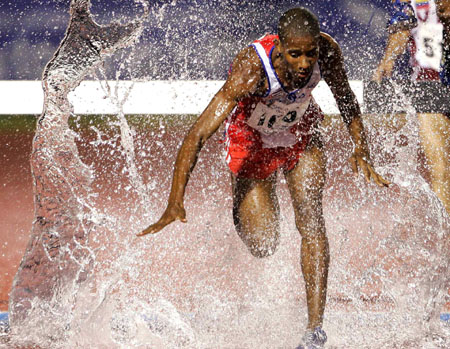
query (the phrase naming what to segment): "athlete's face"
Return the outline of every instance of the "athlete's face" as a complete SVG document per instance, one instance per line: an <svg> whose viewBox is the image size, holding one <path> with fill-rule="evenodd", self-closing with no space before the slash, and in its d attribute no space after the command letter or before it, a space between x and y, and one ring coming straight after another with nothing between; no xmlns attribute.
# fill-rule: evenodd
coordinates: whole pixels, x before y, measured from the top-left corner
<svg viewBox="0 0 450 349"><path fill-rule="evenodd" d="M294 37L296 36L289 37L288 36L284 42L279 42L279 49L286 64L290 75L294 83L303 81L311 76L314 66L318 59L319 55L319 45L317 37L309 36Z"/></svg>

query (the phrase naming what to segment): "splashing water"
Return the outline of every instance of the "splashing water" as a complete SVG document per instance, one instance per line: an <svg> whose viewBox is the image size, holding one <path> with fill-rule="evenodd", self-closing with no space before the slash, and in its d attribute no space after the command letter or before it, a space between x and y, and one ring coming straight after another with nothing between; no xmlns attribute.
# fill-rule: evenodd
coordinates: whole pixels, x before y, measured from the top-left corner
<svg viewBox="0 0 450 349"><path fill-rule="evenodd" d="M343 314L341 309L334 313L328 310L328 316L333 319L330 327L334 329L337 337L334 342L338 347L397 348L446 348L449 344L449 328L439 321L439 313L443 308L449 284L449 238L450 224L448 215L443 206L419 172L417 157L419 146L417 119L414 110L399 86L394 84L399 100L398 110L406 106L407 112L399 131L393 132L393 125L401 122L394 109L393 115L384 115L382 110L379 116L370 115L366 126L369 132L369 144L375 145L371 151L378 169L383 173L391 173L393 185L389 192L384 193L370 188L361 190L362 196L353 201L346 192L349 188L343 188L341 183L331 184L328 200L323 199L328 231L337 231L339 235L335 253L341 253L333 269L338 281L338 300L347 304L347 311ZM349 233L352 229L361 235L352 242ZM350 206L343 208L342 200L346 200ZM343 155L329 153L330 158ZM358 265L357 276L352 265ZM371 234L363 234L366 228ZM333 280L330 287L333 294ZM329 161L341 161L336 158ZM341 333L346 333L343 340Z"/></svg>
<svg viewBox="0 0 450 349"><path fill-rule="evenodd" d="M90 186L93 176L92 170L80 160L75 141L76 134L68 128L68 120L71 114L71 107L67 96L93 68L102 63L103 57L130 44L139 37L142 27L141 21L135 21L127 25L113 24L109 26L99 26L91 19L89 10L90 2L85 0L73 0L70 7L71 19L64 39L52 60L47 64L43 76L43 85L45 97L44 110L38 121L31 159L35 194L35 220L31 239L17 275L15 279L11 295L10 320L13 329L25 326L35 331L26 331L31 335L47 332L53 339L63 338L73 316L72 308L77 296L78 287L85 281L95 257L93 251L89 247L89 237L101 217L92 204L92 193Z"/></svg>
<svg viewBox="0 0 450 349"><path fill-rule="evenodd" d="M117 85L102 84L105 93L117 105L117 115L104 126L91 125L88 130L68 127L71 108L67 95L112 53L135 42L143 30L143 18L125 25L116 23L100 27L91 18L88 1L72 0L71 18L65 39L44 73L45 106L36 131L32 157L36 212L31 239L14 284L10 299L11 344L51 347L220 348L288 348L297 346L306 324L306 304L299 260L300 244L284 180L280 179L278 193L281 200L281 243L274 256L261 260L252 257L237 237L232 224L229 179L216 134L203 149L186 194L187 225L176 224L155 236L137 240L133 235L158 217L164 208L171 169L179 144L192 122L186 115L175 119L143 118L133 122L126 119L122 109L131 87L122 95ZM352 149L341 124L334 119L322 128L328 160L328 182L324 196L324 210L332 257L324 328L328 332L330 348L407 348L448 346L448 328L438 320L449 284L449 218L439 201L418 172L416 155L419 143L414 112L409 109L405 124L397 133L377 125L376 117L367 124L374 161L383 173L392 173L393 188L387 190L366 186L361 178L352 178L345 162ZM399 146L399 138L408 137L407 145ZM145 16L149 10L142 0ZM133 52L122 50L123 54L133 56ZM165 17L164 5L158 14ZM121 56L125 64L134 62ZM131 67L128 75L135 77Z"/></svg>

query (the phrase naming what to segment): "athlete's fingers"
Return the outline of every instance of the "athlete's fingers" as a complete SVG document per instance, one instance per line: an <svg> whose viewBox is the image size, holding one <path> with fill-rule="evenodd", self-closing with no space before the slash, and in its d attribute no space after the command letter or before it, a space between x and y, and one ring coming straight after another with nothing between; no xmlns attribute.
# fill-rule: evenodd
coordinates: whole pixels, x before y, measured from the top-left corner
<svg viewBox="0 0 450 349"><path fill-rule="evenodd" d="M389 187L391 184L391 182L386 179L384 179L381 175L377 174L378 179L382 186L387 187Z"/></svg>
<svg viewBox="0 0 450 349"><path fill-rule="evenodd" d="M369 169L371 173L371 176L374 180L377 185L381 187L386 187L390 185L391 183L383 178L382 176L375 172L375 171L371 165L369 168Z"/></svg>
<svg viewBox="0 0 450 349"><path fill-rule="evenodd" d="M148 234L154 234L158 232L164 228L165 227L165 223L164 225L157 223L150 226L141 232L136 235L139 237L144 236Z"/></svg>
<svg viewBox="0 0 450 349"><path fill-rule="evenodd" d="M380 179L380 180L383 184L384 186L388 186L392 184L389 180L384 179L381 175L378 175Z"/></svg>
<svg viewBox="0 0 450 349"><path fill-rule="evenodd" d="M364 159L360 158L358 158L358 164L362 171L367 182L370 183L371 178L371 174L368 167L369 166Z"/></svg>
<svg viewBox="0 0 450 349"><path fill-rule="evenodd" d="M367 167L370 173L370 178L372 178L376 185L381 186L383 186L382 185L378 177L378 175L375 171L371 165L367 165Z"/></svg>
<svg viewBox="0 0 450 349"><path fill-rule="evenodd" d="M378 178L377 184L378 186L383 187L388 187L391 183L390 181L386 180L380 175L377 174L377 180Z"/></svg>
<svg viewBox="0 0 450 349"><path fill-rule="evenodd" d="M354 154L350 157L349 161L351 166L352 172L356 175L358 174L358 170L357 161L355 156Z"/></svg>
<svg viewBox="0 0 450 349"><path fill-rule="evenodd" d="M163 229L168 225L177 220L179 220L184 223L188 222L185 216L185 212L183 212L180 216L167 218L163 214L163 217L156 223L150 226L141 232L136 235L139 237L144 236L148 234L155 234L162 230Z"/></svg>
<svg viewBox="0 0 450 349"><path fill-rule="evenodd" d="M155 234L162 230L164 228L174 220L171 221L163 220L162 219L156 223L151 225L143 231L140 233L136 235L139 236L143 236L149 234Z"/></svg>
<svg viewBox="0 0 450 349"><path fill-rule="evenodd" d="M160 231L166 226L175 220L173 219L167 219L166 215L163 215L158 222L155 223L151 225L140 233L137 234L137 236L143 236L149 234L154 234Z"/></svg>

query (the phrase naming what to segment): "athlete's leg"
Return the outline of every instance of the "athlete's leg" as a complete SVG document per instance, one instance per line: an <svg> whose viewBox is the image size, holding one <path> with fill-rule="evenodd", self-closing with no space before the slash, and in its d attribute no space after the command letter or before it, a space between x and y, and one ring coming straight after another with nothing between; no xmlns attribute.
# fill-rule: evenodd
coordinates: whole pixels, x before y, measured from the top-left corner
<svg viewBox="0 0 450 349"><path fill-rule="evenodd" d="M302 237L301 250L301 265L306 287L306 291L308 310L308 328L312 329L322 325L326 299L327 280L329 260L329 250L322 210L322 195L326 174L326 160L320 142L316 139L302 155L295 168L285 174L294 208L296 225Z"/></svg>
<svg viewBox="0 0 450 349"><path fill-rule="evenodd" d="M279 207L275 192L276 172L268 178L263 180L243 178L232 175L233 185L233 217L236 228L239 235L253 255L257 257L265 257L273 254L278 243L279 231Z"/></svg>
<svg viewBox="0 0 450 349"><path fill-rule="evenodd" d="M448 213L450 214L450 177L449 173L450 169L450 118L442 114L418 114L419 124L419 132L423 149L424 151L431 177L431 185L433 190L442 202Z"/></svg>

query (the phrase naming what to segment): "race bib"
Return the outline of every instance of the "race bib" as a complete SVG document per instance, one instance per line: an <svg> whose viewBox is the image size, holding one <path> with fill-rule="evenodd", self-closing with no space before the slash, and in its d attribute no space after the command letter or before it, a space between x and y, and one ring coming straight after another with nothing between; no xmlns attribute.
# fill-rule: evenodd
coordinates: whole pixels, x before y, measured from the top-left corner
<svg viewBox="0 0 450 349"><path fill-rule="evenodd" d="M270 135L274 133L279 133L288 129L300 121L309 105L309 103L294 103L286 105L286 104L277 101L269 106L263 103L258 103L258 104L247 121L247 124L261 133L266 135Z"/></svg>
<svg viewBox="0 0 450 349"><path fill-rule="evenodd" d="M437 71L440 69L440 64L442 55L443 25L440 23L420 23L415 30L414 38L417 50L415 57L420 66L424 68L430 68Z"/></svg>

